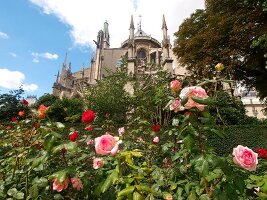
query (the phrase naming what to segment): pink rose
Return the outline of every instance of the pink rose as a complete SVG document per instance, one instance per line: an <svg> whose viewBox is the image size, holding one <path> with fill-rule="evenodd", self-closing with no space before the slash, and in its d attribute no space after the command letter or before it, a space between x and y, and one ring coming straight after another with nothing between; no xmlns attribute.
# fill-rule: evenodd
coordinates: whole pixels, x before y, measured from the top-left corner
<svg viewBox="0 0 267 200"><path fill-rule="evenodd" d="M193 101L191 97L197 97L205 99L209 97L208 96L206 92L202 87L198 86L193 86L191 87L186 87L181 90L180 97L182 100L184 97L188 97L188 101L187 102L184 106L187 110L188 109L195 107L201 111L203 111L206 105L200 104L194 101Z"/></svg>
<svg viewBox="0 0 267 200"><path fill-rule="evenodd" d="M181 84L178 80L174 80L170 82L170 89L173 91L177 91L181 89Z"/></svg>
<svg viewBox="0 0 267 200"><path fill-rule="evenodd" d="M153 142L153 143L157 144L159 141L159 137L158 136L154 137Z"/></svg>
<svg viewBox="0 0 267 200"><path fill-rule="evenodd" d="M69 178L67 178L60 184L57 179L58 178L54 179L53 186L53 190L57 190L55 191L60 192L68 187L69 182Z"/></svg>
<svg viewBox="0 0 267 200"><path fill-rule="evenodd" d="M86 141L87 145L93 144L93 140L91 139L90 139Z"/></svg>
<svg viewBox="0 0 267 200"><path fill-rule="evenodd" d="M93 163L93 167L94 169L98 169L102 167L104 164L103 159L101 158L94 158Z"/></svg>
<svg viewBox="0 0 267 200"><path fill-rule="evenodd" d="M71 181L73 188L78 190L79 192L82 188L83 190L83 185L81 180L79 178L75 177L70 179L72 180Z"/></svg>
<svg viewBox="0 0 267 200"><path fill-rule="evenodd" d="M100 137L95 138L94 143L95 141L95 149L96 153L101 155L105 155L112 154L110 155L115 156L118 152L118 146L119 144L118 139L107 133L104 135L103 135Z"/></svg>
<svg viewBox="0 0 267 200"><path fill-rule="evenodd" d="M122 127L118 129L118 132L121 137L125 132L125 129L126 128Z"/></svg>
<svg viewBox="0 0 267 200"><path fill-rule="evenodd" d="M170 105L170 111L172 111L172 109L175 113L179 111L180 109L180 100L173 100Z"/></svg>
<svg viewBox="0 0 267 200"><path fill-rule="evenodd" d="M249 171L255 171L258 163L258 158L257 160L258 154L254 152L250 149L247 147L241 146L243 145L238 145L237 147L233 149L233 162L239 166Z"/></svg>

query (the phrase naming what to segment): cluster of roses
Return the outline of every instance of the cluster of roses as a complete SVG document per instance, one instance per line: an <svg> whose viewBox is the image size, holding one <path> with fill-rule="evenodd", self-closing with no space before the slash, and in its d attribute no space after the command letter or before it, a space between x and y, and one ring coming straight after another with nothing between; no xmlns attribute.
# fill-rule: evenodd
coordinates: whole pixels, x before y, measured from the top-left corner
<svg viewBox="0 0 267 200"><path fill-rule="evenodd" d="M88 139L87 144L94 144L96 154L98 154L104 156L110 155L112 156L116 156L119 151L119 145L121 142L118 137L113 136L109 133L107 132L106 134L96 138L93 140L89 140ZM83 187L82 181L78 178L76 177L74 178L70 178L72 179L67 178L62 182L60 183L57 178L55 179L54 180L53 185L53 189L59 192L67 188L70 181L68 180L71 180L73 187L77 189L77 190L81 190ZM88 124L94 121L96 114L91 110L86 110L82 115L82 123L87 124ZM93 160L93 168L96 169L103 167L104 163L103 159L98 157L94 157ZM74 142L75 142L79 136L79 135L78 131L75 131L69 134L69 139ZM118 131L120 136L124 134L125 131L124 127L120 127ZM85 130L90 131L94 128L92 127L94 126L90 125L85 128Z"/></svg>
<svg viewBox="0 0 267 200"><path fill-rule="evenodd" d="M170 110L175 112L182 111L185 109L197 108L198 110L203 111L206 105L200 104L196 102L192 99L192 97L196 97L204 99L208 98L208 96L206 92L202 87L198 86L184 87L182 90L182 86L179 80L174 80L170 82L170 88L173 93L176 94L180 91L179 97L181 98L179 99L173 100L170 105ZM185 98L188 98L187 102L183 105L181 105L181 101Z"/></svg>
<svg viewBox="0 0 267 200"><path fill-rule="evenodd" d="M182 89L181 84L178 80L173 80L170 84L170 88L173 93L176 94L180 93L179 95L180 99L173 100L170 105L170 110L176 112L181 111L187 109L196 108L200 111L204 110L206 105L201 104L196 102L192 99L192 97L196 97L204 99L208 98L208 96L206 92L202 87L198 86L196 86L186 87ZM257 154L247 147L241 146L243 145L238 145L237 147L233 149L233 162L240 167L249 171L255 171L258 163L258 155L262 158L267 159L267 150L263 149L256 149ZM215 67L216 71L220 72L224 67L222 63L218 63ZM181 100L182 102L183 98L188 98L187 102L183 105L181 105Z"/></svg>
<svg viewBox="0 0 267 200"><path fill-rule="evenodd" d="M13 116L11 119L12 122L15 122L19 119L17 118L21 118L25 116L25 111L21 110L22 111L19 111L17 116ZM28 104L29 104L27 100L23 99L20 103L24 106L26 106L24 107L28 106ZM6 130L10 130L12 128L11 125L7 125L6 128ZM0 128L2 126L0 123Z"/></svg>

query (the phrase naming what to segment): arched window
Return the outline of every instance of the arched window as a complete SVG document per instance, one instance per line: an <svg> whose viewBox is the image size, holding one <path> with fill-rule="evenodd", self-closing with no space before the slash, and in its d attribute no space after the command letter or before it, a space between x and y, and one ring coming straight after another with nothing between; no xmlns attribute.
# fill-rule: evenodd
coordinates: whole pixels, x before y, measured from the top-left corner
<svg viewBox="0 0 267 200"><path fill-rule="evenodd" d="M137 53L138 64L141 65L145 65L147 62L147 53L145 49L142 48L138 50Z"/></svg>

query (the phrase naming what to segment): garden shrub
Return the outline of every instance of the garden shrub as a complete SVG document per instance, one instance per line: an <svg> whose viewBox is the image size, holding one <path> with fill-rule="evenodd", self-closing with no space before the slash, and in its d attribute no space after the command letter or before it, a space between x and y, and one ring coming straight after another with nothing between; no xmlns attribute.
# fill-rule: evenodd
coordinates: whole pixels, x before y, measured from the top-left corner
<svg viewBox="0 0 267 200"><path fill-rule="evenodd" d="M219 155L224 155L222 156L229 155L233 150L233 148L240 144L244 146L247 146L255 150L257 148L267 148L267 126L251 125L242 125L236 126L230 125L232 126L221 126L221 128L225 134L225 138L220 138L213 135L209 136L208 141L209 145L210 145L214 148L215 152Z"/></svg>

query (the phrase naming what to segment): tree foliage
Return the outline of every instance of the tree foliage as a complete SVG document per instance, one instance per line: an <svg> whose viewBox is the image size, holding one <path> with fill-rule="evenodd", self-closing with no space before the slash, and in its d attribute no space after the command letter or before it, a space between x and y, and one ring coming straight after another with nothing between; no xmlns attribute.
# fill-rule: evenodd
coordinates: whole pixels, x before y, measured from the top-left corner
<svg viewBox="0 0 267 200"><path fill-rule="evenodd" d="M248 86L255 86L260 93L260 97L267 97L267 82L266 78L267 72L265 55L267 51L266 38L267 26L266 1L223 0L219 1L213 0L209 0L205 10L198 10L182 23L175 35L176 36L174 52L180 59L181 64L186 65L194 77L199 80L203 78L212 78L214 75L214 67L218 62L222 62L226 67L223 73L229 78L237 80L244 80Z"/></svg>
<svg viewBox="0 0 267 200"><path fill-rule="evenodd" d="M23 105L21 104L20 99L23 93L24 93L23 89L20 89L16 90L10 91L10 93L1 94L0 97L0 121L10 121L13 116L17 116L18 112L23 109Z"/></svg>
<svg viewBox="0 0 267 200"><path fill-rule="evenodd" d="M128 92L124 88L128 80L127 75L123 72L117 72L110 75L99 81L98 81L96 85L87 89L85 97L85 104L88 109L94 110L97 114L99 122L111 117L115 122L120 124L124 122L126 118L126 114L130 109L130 97Z"/></svg>

